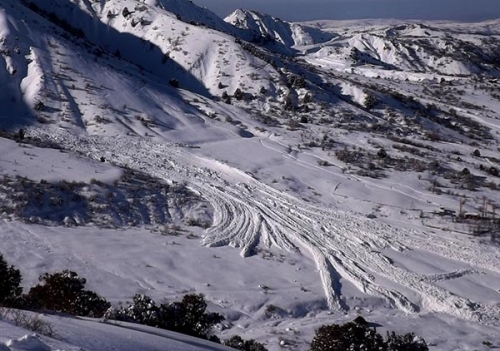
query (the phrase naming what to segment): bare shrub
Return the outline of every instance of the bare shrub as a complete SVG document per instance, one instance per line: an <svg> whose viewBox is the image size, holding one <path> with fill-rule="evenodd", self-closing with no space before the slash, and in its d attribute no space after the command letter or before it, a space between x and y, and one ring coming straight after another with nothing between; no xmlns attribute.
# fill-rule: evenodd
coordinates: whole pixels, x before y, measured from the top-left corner
<svg viewBox="0 0 500 351"><path fill-rule="evenodd" d="M5 320L10 322L16 326L32 331L39 334L51 337L55 334L52 326L49 322L43 320L39 314L32 313L21 310L16 309L4 308L0 308L0 320Z"/></svg>

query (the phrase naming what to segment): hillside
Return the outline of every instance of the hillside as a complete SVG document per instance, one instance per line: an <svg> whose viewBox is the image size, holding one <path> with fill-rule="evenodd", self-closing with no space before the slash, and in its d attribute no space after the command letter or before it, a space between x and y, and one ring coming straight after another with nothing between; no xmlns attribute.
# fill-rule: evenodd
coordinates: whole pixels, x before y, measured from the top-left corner
<svg viewBox="0 0 500 351"><path fill-rule="evenodd" d="M19 351L23 350L38 351L63 350L86 350L93 351L114 349L123 351L140 349L146 351L164 349L175 351L229 351L233 349L180 334L148 327L123 323L119 326L102 323L95 320L80 318L71 319L55 316L42 316L43 320L51 325L57 332L57 337L48 337L35 334L24 329L0 321L0 351Z"/></svg>
<svg viewBox="0 0 500 351"><path fill-rule="evenodd" d="M223 339L236 334L265 343L271 351L289 347L306 351L316 329L323 324L349 321L360 315L379 326L376 330L418 333L436 350L487 350L484 340L500 346L500 228L496 212L500 197L499 131L500 127L500 21L470 24L429 22L366 21L289 23L255 11L239 10L223 20L211 12L184 0L34 1L4 0L0 6L0 121L0 253L21 270L25 289L43 272L70 269L88 278L88 286L118 306L140 292L160 301L176 299L189 292L204 293L211 309L226 316L218 332ZM101 349L66 336L65 318L47 317L58 329L59 341L41 340L50 349L70 348ZM28 332L7 328L0 341L15 340ZM123 334L109 326L110 335L120 344ZM145 349L170 346L162 340L145 345ZM81 322L92 333L94 320Z"/></svg>

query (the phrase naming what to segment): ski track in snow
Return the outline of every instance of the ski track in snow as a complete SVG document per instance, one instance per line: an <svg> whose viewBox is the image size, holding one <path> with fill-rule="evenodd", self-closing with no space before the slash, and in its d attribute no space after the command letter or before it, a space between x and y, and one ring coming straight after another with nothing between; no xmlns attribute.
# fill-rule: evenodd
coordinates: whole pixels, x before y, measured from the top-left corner
<svg viewBox="0 0 500 351"><path fill-rule="evenodd" d="M61 130L48 132L34 128L29 134L57 142L67 149L98 159L102 156L116 164L143 171L157 177L178 182L186 181L189 188L203 196L214 208L213 226L206 230L202 244L211 247L229 245L239 248L243 257L251 256L257 246L266 247L276 246L289 251L309 250L316 263L330 309L343 310L348 308L341 297L339 276L351 282L364 293L382 298L394 306L408 313L427 312L442 312L461 318L488 324L496 323L500 315L500 304L480 304L456 295L433 283L443 280L458 278L465 275L480 274L482 269L500 274L500 255L484 251L479 244L451 238L444 238L432 233L397 228L348 213L317 207L267 186L241 171L219 162L199 157L174 144L162 143L131 137L78 137ZM415 273L394 265L392 261L382 254L381 250L395 250L401 252L413 249L421 250L470 265L472 269L428 276ZM412 301L394 287L401 286L403 291L411 290L421 298L420 306ZM384 285L385 280L391 282L390 287Z"/></svg>
<svg viewBox="0 0 500 351"><path fill-rule="evenodd" d="M386 183L386 182L379 180L378 184L369 180L359 177L351 173L341 174L328 170L323 167L306 162L307 161L300 160L298 156L293 156L290 154L282 151L267 144L265 141L270 140L284 148L289 147L277 140L273 140L270 135L268 138L259 140L262 146L269 149L282 154L283 158L288 158L304 167L311 169L314 169L331 174L338 178L349 180L354 180L363 183L366 188L375 189L382 189L386 191L392 191L413 199L420 202L431 203L426 198L432 197L433 198L439 199L439 196L430 194L426 194L403 184L393 185L395 184L380 185ZM321 160L329 162L333 166L342 169L343 167L334 163L330 160L326 160L311 153L300 151L300 154L309 156ZM421 198L398 189L399 188L406 188L415 193L423 196ZM439 202L432 202L432 204L439 206Z"/></svg>

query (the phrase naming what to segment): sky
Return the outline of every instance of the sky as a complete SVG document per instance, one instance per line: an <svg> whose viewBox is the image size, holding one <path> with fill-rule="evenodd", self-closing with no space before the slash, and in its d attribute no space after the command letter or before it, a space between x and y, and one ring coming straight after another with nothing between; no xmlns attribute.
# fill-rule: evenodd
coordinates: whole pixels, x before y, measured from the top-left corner
<svg viewBox="0 0 500 351"><path fill-rule="evenodd" d="M197 4L208 8L223 18L238 7L263 12L288 21L303 21L321 19L334 19L338 20L347 19L386 18L427 20L448 20L469 22L500 18L500 0L237 0L192 0Z"/></svg>

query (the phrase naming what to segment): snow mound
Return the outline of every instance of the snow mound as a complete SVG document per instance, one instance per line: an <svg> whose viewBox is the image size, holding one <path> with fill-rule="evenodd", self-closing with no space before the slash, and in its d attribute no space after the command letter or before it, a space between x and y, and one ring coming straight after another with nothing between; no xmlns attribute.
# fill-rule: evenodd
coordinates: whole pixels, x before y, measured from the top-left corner
<svg viewBox="0 0 500 351"><path fill-rule="evenodd" d="M41 341L37 334L30 335L26 335L14 340L12 339L6 342L7 350L16 351L20 350L27 351L51 351L51 349L48 345Z"/></svg>

